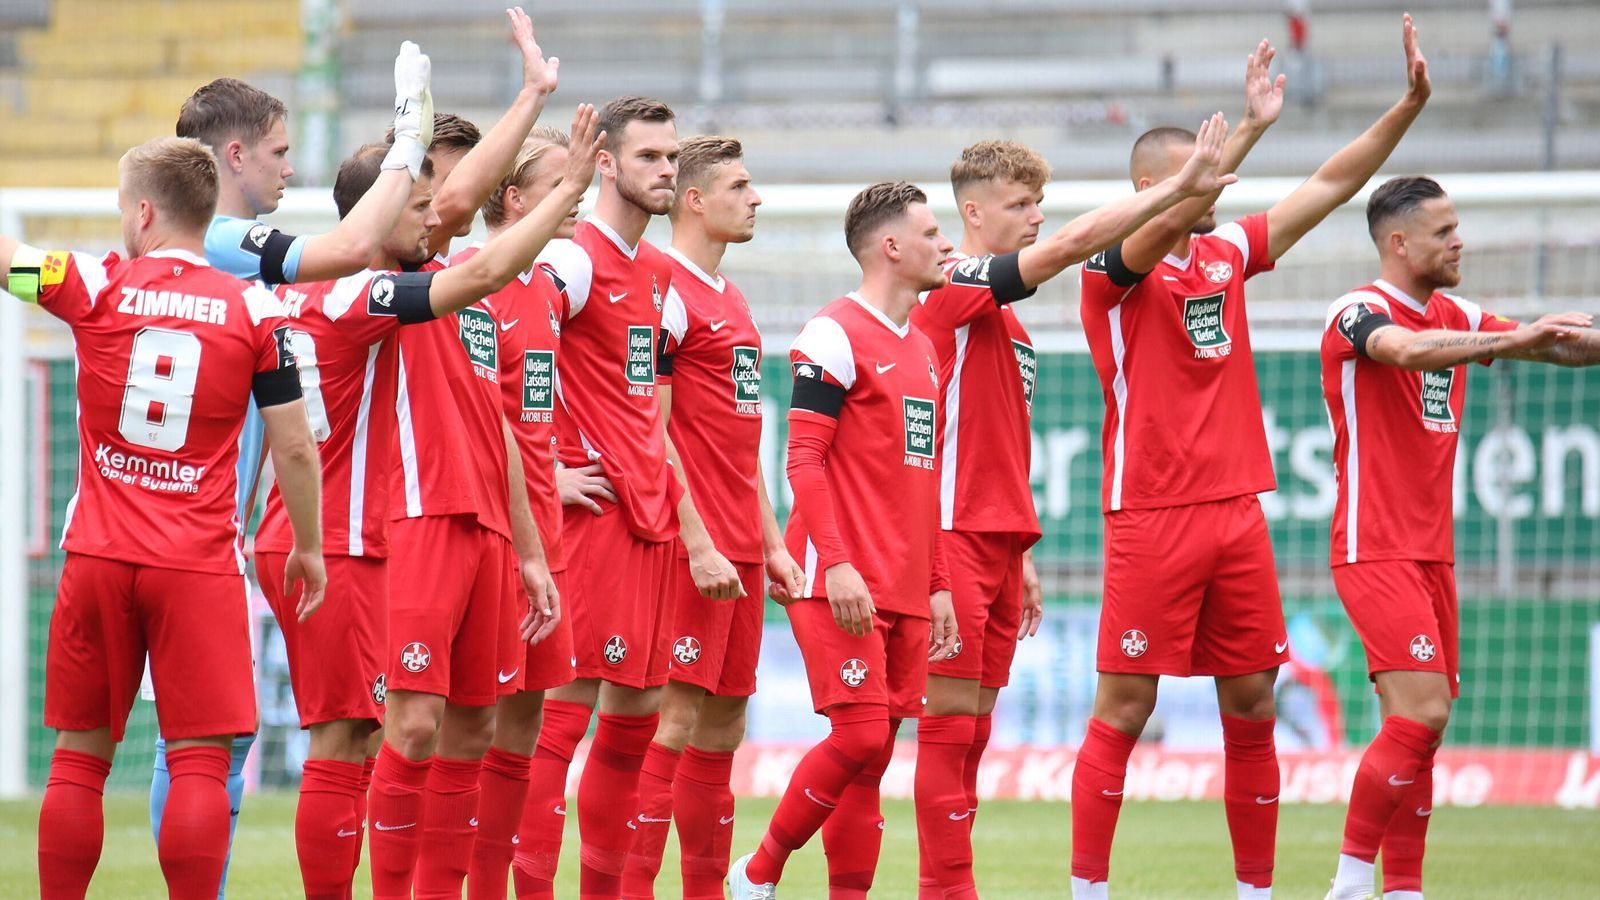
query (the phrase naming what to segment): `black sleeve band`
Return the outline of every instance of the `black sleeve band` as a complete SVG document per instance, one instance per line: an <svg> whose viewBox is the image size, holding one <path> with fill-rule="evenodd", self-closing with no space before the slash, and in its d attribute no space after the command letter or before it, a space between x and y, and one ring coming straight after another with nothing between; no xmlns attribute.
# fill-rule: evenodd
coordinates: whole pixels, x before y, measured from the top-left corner
<svg viewBox="0 0 1600 900"><path fill-rule="evenodd" d="M1354 304L1347 312L1358 310L1353 321L1347 326L1343 314L1340 320L1339 331L1351 342L1356 354L1362 357L1368 357L1368 342L1373 333L1379 329L1396 324L1389 316L1382 312L1370 310L1365 304Z"/></svg>
<svg viewBox="0 0 1600 900"><path fill-rule="evenodd" d="M260 271L262 280L273 286L289 282L284 270L284 263L297 237L278 231L273 231L268 236L260 252Z"/></svg>
<svg viewBox="0 0 1600 900"><path fill-rule="evenodd" d="M801 375L797 373L794 378L791 402L792 408L806 410L837 419L842 409L847 391L842 386L826 382L821 378Z"/></svg>
<svg viewBox="0 0 1600 900"><path fill-rule="evenodd" d="M656 369L658 375L671 377L673 373L673 355L667 351L667 345L671 335L666 328L662 328L658 330Z"/></svg>
<svg viewBox="0 0 1600 900"><path fill-rule="evenodd" d="M414 324L430 321L436 318L430 299L431 284L435 271L421 272L406 272L384 276L393 283L393 311L401 324Z"/></svg>
<svg viewBox="0 0 1600 900"><path fill-rule="evenodd" d="M1148 273L1133 272L1125 264L1121 256L1121 247L1120 243L1096 254L1083 264L1086 271L1103 273L1114 284L1121 287L1131 287L1138 284Z"/></svg>
<svg viewBox="0 0 1600 900"><path fill-rule="evenodd" d="M1006 305L1032 296L1036 290L1026 286L1020 272L1020 253L1011 253L993 257L989 267L989 278L991 289L997 304Z"/></svg>
<svg viewBox="0 0 1600 900"><path fill-rule="evenodd" d="M253 379L252 390L258 409L279 405L301 399L302 393L297 367L292 365L270 371L256 373Z"/></svg>

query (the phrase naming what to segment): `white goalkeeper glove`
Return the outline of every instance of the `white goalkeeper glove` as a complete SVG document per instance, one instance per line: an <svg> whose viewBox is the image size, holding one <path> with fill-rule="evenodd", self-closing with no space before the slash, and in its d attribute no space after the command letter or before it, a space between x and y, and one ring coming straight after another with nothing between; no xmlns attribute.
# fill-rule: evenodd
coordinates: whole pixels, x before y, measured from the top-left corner
<svg viewBox="0 0 1600 900"><path fill-rule="evenodd" d="M395 140L382 165L383 170L407 168L414 180L419 177L422 163L432 139L433 125L433 107L430 89L431 65L429 57L421 53L417 44L405 40L396 58L394 72L396 91L394 129Z"/></svg>

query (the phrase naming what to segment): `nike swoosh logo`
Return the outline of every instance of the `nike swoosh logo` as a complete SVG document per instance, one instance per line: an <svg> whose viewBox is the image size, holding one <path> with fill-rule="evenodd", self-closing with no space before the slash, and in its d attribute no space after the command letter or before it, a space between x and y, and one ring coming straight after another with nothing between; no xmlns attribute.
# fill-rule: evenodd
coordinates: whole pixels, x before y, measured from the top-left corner
<svg viewBox="0 0 1600 900"><path fill-rule="evenodd" d="M511 841L512 845L520 845L520 835L514 835Z"/></svg>
<svg viewBox="0 0 1600 900"><path fill-rule="evenodd" d="M1286 640L1282 642L1274 644L1274 652L1280 654L1284 652L1288 645L1288 641Z"/></svg>
<svg viewBox="0 0 1600 900"><path fill-rule="evenodd" d="M520 322L520 318L506 322L500 323L500 330L503 332L508 331Z"/></svg>
<svg viewBox="0 0 1600 900"><path fill-rule="evenodd" d="M637 826L635 825L634 821L630 819L626 824L627 828L631 830L637 830Z"/></svg>
<svg viewBox="0 0 1600 900"><path fill-rule="evenodd" d="M833 809L837 808L837 804L832 804L822 800L812 793L809 788L805 788L804 793L807 798L820 805L828 809Z"/></svg>
<svg viewBox="0 0 1600 900"><path fill-rule="evenodd" d="M1267 798L1256 796L1254 801L1259 805L1270 805L1278 801L1279 797L1278 795L1274 795L1273 797Z"/></svg>
<svg viewBox="0 0 1600 900"><path fill-rule="evenodd" d="M1398 780L1396 775L1390 775L1387 782L1392 786L1398 787L1412 784L1415 780Z"/></svg>
<svg viewBox="0 0 1600 900"><path fill-rule="evenodd" d="M1114 792L1109 790L1102 789L1101 794L1106 797L1119 797L1123 795L1124 791L1120 790Z"/></svg>
<svg viewBox="0 0 1600 900"><path fill-rule="evenodd" d="M479 824L477 817L472 817L469 821L469 827L477 828Z"/></svg>
<svg viewBox="0 0 1600 900"><path fill-rule="evenodd" d="M557 805L553 811L555 815L562 816L566 816L567 813L563 805Z"/></svg>
<svg viewBox="0 0 1600 900"><path fill-rule="evenodd" d="M344 830L342 829L337 832L337 836L341 838L354 836L359 834L359 830Z"/></svg>
<svg viewBox="0 0 1600 900"><path fill-rule="evenodd" d="M1431 816L1432 810L1431 808L1422 808L1418 807L1415 814L1419 817L1426 817Z"/></svg>
<svg viewBox="0 0 1600 900"><path fill-rule="evenodd" d="M876 373L882 374L894 368L898 363L891 363L887 365L875 364Z"/></svg>
<svg viewBox="0 0 1600 900"><path fill-rule="evenodd" d="M972 814L972 810L969 810L958 815L954 813L948 814L948 818L953 821L960 821L966 819Z"/></svg>
<svg viewBox="0 0 1600 900"><path fill-rule="evenodd" d="M627 291L620 294L612 294L608 292L608 301L614 304L619 302L627 297Z"/></svg>
<svg viewBox="0 0 1600 900"><path fill-rule="evenodd" d="M714 321L709 323L710 330L715 333L727 324L727 320L721 320L719 321Z"/></svg>
<svg viewBox="0 0 1600 900"><path fill-rule="evenodd" d="M411 823L400 825L387 826L376 821L373 826L376 830L388 832L402 830L414 827L416 823Z"/></svg>
<svg viewBox="0 0 1600 900"><path fill-rule="evenodd" d="M729 816L725 817L719 817L719 824L725 826L732 823L736 818L733 816Z"/></svg>
<svg viewBox="0 0 1600 900"><path fill-rule="evenodd" d="M636 817L636 821L641 824L657 824L668 823L671 821L670 817L664 818L660 818L652 817L641 814Z"/></svg>
<svg viewBox="0 0 1600 900"><path fill-rule="evenodd" d="M497 679L500 684L505 684L510 682L517 674L520 670L520 666L518 669L514 669L509 675L502 672L497 672Z"/></svg>

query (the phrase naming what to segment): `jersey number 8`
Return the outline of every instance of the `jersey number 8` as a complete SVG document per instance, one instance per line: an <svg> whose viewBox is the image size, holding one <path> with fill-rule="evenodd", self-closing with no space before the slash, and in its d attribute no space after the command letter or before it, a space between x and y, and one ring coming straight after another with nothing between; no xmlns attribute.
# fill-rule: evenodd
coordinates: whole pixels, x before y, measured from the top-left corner
<svg viewBox="0 0 1600 900"><path fill-rule="evenodd" d="M193 334L156 328L145 328L135 334L119 424L120 435L132 444L164 451L176 451L185 445L199 369L202 342Z"/></svg>

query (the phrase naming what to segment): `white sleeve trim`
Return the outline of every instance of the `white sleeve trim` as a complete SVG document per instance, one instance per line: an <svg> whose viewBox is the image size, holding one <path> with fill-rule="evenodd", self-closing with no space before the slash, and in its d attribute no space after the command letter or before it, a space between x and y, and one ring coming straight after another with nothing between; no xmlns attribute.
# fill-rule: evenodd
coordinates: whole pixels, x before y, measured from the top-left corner
<svg viewBox="0 0 1600 900"><path fill-rule="evenodd" d="M244 290L243 296L253 325L258 325L267 318L282 317L286 315L285 307L276 295L257 284L252 284Z"/></svg>
<svg viewBox="0 0 1600 900"><path fill-rule="evenodd" d="M1387 314L1392 315L1387 299L1365 290L1358 290L1347 293L1339 298L1329 307L1324 326L1325 330L1333 325L1340 313L1351 304L1358 302L1364 303L1380 308Z"/></svg>
<svg viewBox="0 0 1600 900"><path fill-rule="evenodd" d="M856 372L852 349L848 335L838 322L828 316L818 316L808 321L793 343L792 348L818 364L847 390L852 388L856 379Z"/></svg>
<svg viewBox="0 0 1600 900"><path fill-rule="evenodd" d="M1230 222L1219 227L1213 232L1213 236L1222 239L1235 246L1241 254L1241 271L1248 267L1250 255L1250 245L1248 236L1242 226L1236 222Z"/></svg>
<svg viewBox="0 0 1600 900"><path fill-rule="evenodd" d="M564 284L569 303L567 319L575 318L587 303L593 279L593 264L585 250L569 238L549 241L537 258L537 262L545 264L552 268Z"/></svg>
<svg viewBox="0 0 1600 900"><path fill-rule="evenodd" d="M1441 295L1453 302L1467 316L1470 330L1475 332L1479 330L1483 317L1482 307L1474 302L1458 296L1441 292Z"/></svg>
<svg viewBox="0 0 1600 900"><path fill-rule="evenodd" d="M687 313L686 308L675 286L669 286L664 302L662 313L662 326L672 337L676 341L681 343L687 330Z"/></svg>
<svg viewBox="0 0 1600 900"><path fill-rule="evenodd" d="M107 272L107 262L111 255L99 258L84 253L72 252L72 256L89 297L89 304L91 308L96 304L101 294L109 284ZM45 254L41 251L41 260Z"/></svg>
<svg viewBox="0 0 1600 900"><path fill-rule="evenodd" d="M365 294L376 273L370 269L337 280L334 286L324 298L322 307L325 315L329 320L336 321L345 314L358 298Z"/></svg>

